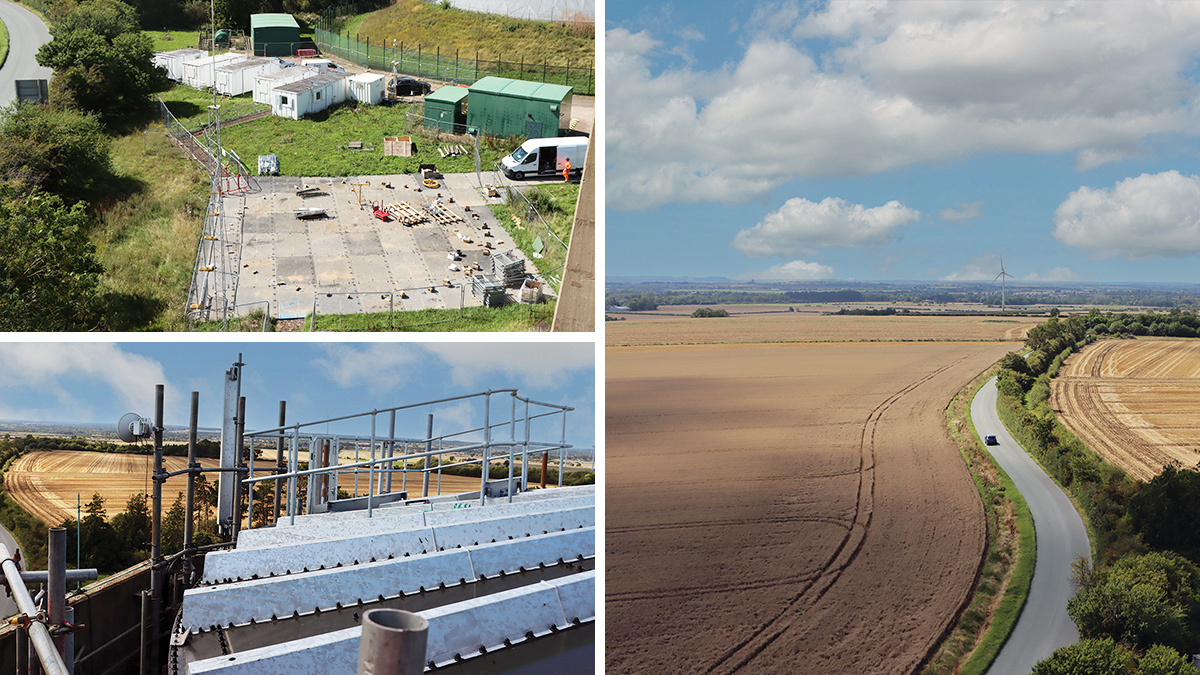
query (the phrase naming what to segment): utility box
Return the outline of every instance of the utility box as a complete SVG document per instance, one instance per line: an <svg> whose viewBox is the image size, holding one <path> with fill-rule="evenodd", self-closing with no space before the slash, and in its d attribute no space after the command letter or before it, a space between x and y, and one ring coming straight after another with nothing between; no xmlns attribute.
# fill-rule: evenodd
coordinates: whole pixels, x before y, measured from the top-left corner
<svg viewBox="0 0 1200 675"><path fill-rule="evenodd" d="M27 102L34 103L44 103L48 102L48 80L30 79L32 80L16 80L15 82L17 101L23 103Z"/></svg>
<svg viewBox="0 0 1200 675"><path fill-rule="evenodd" d="M364 73L349 77L350 97L359 102L371 105L377 105L382 101L384 86L384 74Z"/></svg>
<svg viewBox="0 0 1200 675"><path fill-rule="evenodd" d="M291 14L277 13L251 15L251 38L254 56L293 56L301 44L299 24Z"/></svg>
<svg viewBox="0 0 1200 675"><path fill-rule="evenodd" d="M485 77L469 87L469 106L467 112L467 124L479 128L482 132L504 137L521 134L529 139L561 136L571 117L570 110L573 89L569 86L539 83L495 77Z"/></svg>
<svg viewBox="0 0 1200 675"><path fill-rule="evenodd" d="M426 96L424 100L425 110L424 114L425 120L424 124L426 128L435 129L440 132L456 134L464 134L466 125L469 88L454 86L445 86Z"/></svg>

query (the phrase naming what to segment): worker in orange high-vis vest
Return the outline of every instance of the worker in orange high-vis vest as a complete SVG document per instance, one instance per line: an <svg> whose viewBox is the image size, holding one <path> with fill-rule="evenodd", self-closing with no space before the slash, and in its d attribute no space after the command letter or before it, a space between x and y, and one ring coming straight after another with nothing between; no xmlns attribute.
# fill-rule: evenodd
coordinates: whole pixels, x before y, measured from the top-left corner
<svg viewBox="0 0 1200 675"><path fill-rule="evenodd" d="M562 174L563 172L564 183L569 182L569 175L571 168L571 164L569 159L566 159L564 168Z"/></svg>

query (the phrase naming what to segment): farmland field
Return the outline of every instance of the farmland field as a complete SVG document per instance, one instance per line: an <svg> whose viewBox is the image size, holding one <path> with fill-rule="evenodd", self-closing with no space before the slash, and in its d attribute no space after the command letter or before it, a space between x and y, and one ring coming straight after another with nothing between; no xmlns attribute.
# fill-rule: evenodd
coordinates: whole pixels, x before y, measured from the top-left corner
<svg viewBox="0 0 1200 675"><path fill-rule="evenodd" d="M961 386L1018 345L994 341L1024 333L1025 322L909 320L896 317L809 317L805 319L724 324L652 326L654 341L699 341L742 341L748 336L773 336L801 344L704 345L684 347L613 347L649 339L631 323L608 333L606 409L606 671L615 673L644 672L912 673L939 642L970 592L981 561L985 535L984 513L966 466L945 432L945 406Z"/></svg>
<svg viewBox="0 0 1200 675"><path fill-rule="evenodd" d="M776 306L728 306L731 317L701 319L689 317L694 306L661 307L658 313L621 314L626 320L605 322L605 339L608 346L631 345L805 342L838 341L985 341L992 340L1021 341L1040 319L1023 317L945 316L856 316L822 315L798 308L797 312L789 312Z"/></svg>
<svg viewBox="0 0 1200 675"><path fill-rule="evenodd" d="M14 461L4 476L4 484L9 493L30 513L51 526L76 517L76 495L85 507L96 492L104 498L107 515L111 517L124 510L130 495L143 492L150 495L152 488L153 457L148 455L121 454L77 451L39 451L24 455ZM163 500L168 505L175 499L176 493L186 491L186 476L178 476L168 480L163 486ZM164 462L167 472L187 468L186 457L165 457ZM205 468L217 466L216 459L199 459Z"/></svg>
<svg viewBox="0 0 1200 675"><path fill-rule="evenodd" d="M1064 423L1092 449L1136 479L1148 480L1158 474L1165 465L1177 460L1183 467L1194 467L1200 460L1200 340L1106 340L1094 343L1068 359L1054 383L1051 403Z"/></svg>

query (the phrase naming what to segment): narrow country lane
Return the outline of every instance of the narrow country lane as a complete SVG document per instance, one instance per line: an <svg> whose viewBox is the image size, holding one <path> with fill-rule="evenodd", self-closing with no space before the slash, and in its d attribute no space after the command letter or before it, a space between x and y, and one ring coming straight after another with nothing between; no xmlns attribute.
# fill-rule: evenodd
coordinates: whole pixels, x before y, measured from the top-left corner
<svg viewBox="0 0 1200 675"><path fill-rule="evenodd" d="M16 99L15 81L23 79L50 79L52 70L38 65L35 56L40 46L51 40L47 26L34 14L26 8L8 0L0 0L0 20L6 25L9 36L9 54L0 72L0 108L7 107Z"/></svg>
<svg viewBox="0 0 1200 675"><path fill-rule="evenodd" d="M1067 614L1066 605L1073 592L1071 581L1071 563L1081 556L1090 556L1090 544L1082 519L1065 493L1017 443L1000 422L996 409L997 392L994 378L983 386L972 401L971 416L978 434L995 434L1000 444L987 448L1001 467L1006 471L1028 504L1034 520L1037 542L1037 558L1033 580L1026 604L1009 638L988 671L988 675L1028 675L1035 663L1049 656L1055 649L1072 644L1079 639L1076 627Z"/></svg>

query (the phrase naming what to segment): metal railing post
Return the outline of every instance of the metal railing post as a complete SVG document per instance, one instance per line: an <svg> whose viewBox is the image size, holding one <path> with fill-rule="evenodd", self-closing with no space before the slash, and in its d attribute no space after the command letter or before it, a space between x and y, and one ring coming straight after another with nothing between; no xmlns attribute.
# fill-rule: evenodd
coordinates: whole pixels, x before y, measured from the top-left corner
<svg viewBox="0 0 1200 675"><path fill-rule="evenodd" d="M528 457L530 434L529 402L526 399L525 403L524 436L522 458L522 491L528 491L528 479L529 475L528 464Z"/></svg>
<svg viewBox="0 0 1200 675"><path fill-rule="evenodd" d="M280 511L282 492L282 479L277 478L274 482L275 483L273 524L278 522ZM283 433L281 432L278 439L277 449L276 468L281 475L284 471L285 465L284 455L285 451L285 439ZM279 427L282 428L285 424L286 401L279 401Z"/></svg>
<svg viewBox="0 0 1200 675"><path fill-rule="evenodd" d="M377 411L371 412L371 438L370 457L371 463L369 467L369 471L367 509L368 518L373 518L374 487L376 467L374 462L376 458L376 429Z"/></svg>
<svg viewBox="0 0 1200 675"><path fill-rule="evenodd" d="M428 453L432 452L433 422L433 414L429 412L427 420L427 429L426 438L427 436L425 451L423 477L422 497L428 497L429 493L429 480L430 456Z"/></svg>
<svg viewBox="0 0 1200 675"><path fill-rule="evenodd" d="M480 506L486 505L486 489L490 473L490 441L491 437L490 430L490 400L491 392L490 390L485 394L484 427L484 437L483 460L481 471L481 485Z"/></svg>
<svg viewBox="0 0 1200 675"><path fill-rule="evenodd" d="M48 565L47 606L51 625L62 626L65 620L66 576L66 529L62 527L51 527L48 533ZM54 638L54 642L60 656L65 656L65 635L60 635Z"/></svg>
<svg viewBox="0 0 1200 675"><path fill-rule="evenodd" d="M194 532L194 514L195 470L200 468L196 455L197 451L198 419L198 402L199 392L193 391L191 395L191 403L189 423L188 458L188 472L186 498L186 517L184 523L184 549L192 549ZM190 555L185 563L190 570L192 566Z"/></svg>

